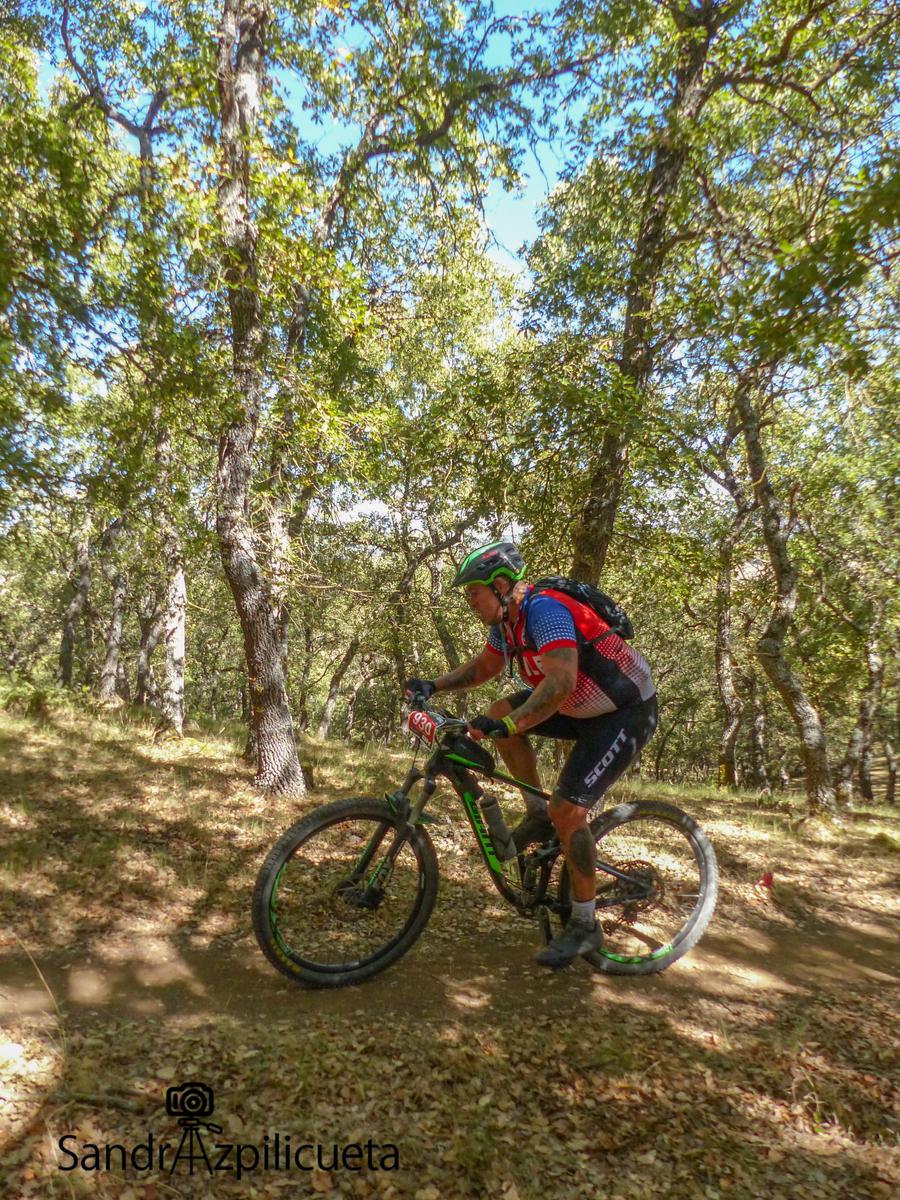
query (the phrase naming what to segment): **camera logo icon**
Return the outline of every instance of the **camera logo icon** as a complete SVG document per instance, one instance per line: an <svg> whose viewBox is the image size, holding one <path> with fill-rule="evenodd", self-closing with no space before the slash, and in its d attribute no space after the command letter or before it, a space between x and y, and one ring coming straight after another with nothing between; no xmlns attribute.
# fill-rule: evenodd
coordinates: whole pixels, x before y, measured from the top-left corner
<svg viewBox="0 0 900 1200"><path fill-rule="evenodd" d="M169 1116L180 1118L180 1124L186 1121L197 1122L206 1121L214 1112L214 1096L212 1088L201 1082L186 1082L177 1086L168 1088L166 1092L166 1109Z"/></svg>

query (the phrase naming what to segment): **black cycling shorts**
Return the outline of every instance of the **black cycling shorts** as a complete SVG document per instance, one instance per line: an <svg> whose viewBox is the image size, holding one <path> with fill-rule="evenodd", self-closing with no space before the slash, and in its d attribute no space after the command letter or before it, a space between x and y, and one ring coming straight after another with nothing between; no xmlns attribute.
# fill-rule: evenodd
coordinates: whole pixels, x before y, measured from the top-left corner
<svg viewBox="0 0 900 1200"><path fill-rule="evenodd" d="M591 718L576 718L557 713L527 730L525 736L533 735L575 741L556 784L556 793L585 809L592 807L621 775L651 738L658 723L658 703L655 695L648 699L612 712ZM531 690L524 690L504 698L511 704L513 712L532 695Z"/></svg>

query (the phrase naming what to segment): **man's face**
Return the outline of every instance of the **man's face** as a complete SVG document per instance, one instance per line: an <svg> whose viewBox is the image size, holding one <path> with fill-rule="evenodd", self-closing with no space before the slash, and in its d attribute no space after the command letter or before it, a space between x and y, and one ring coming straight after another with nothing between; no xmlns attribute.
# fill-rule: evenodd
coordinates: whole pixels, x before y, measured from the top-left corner
<svg viewBox="0 0 900 1200"><path fill-rule="evenodd" d="M467 601L470 607L487 626L499 623L502 618L502 607L494 592L489 586L479 583L475 583L467 586L465 590Z"/></svg>

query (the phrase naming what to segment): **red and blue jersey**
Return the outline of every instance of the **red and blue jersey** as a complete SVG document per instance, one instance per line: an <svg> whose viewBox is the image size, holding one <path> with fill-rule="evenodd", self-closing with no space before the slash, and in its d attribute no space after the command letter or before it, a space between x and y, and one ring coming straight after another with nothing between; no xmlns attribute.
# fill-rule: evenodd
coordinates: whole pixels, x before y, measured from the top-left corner
<svg viewBox="0 0 900 1200"><path fill-rule="evenodd" d="M599 716L650 698L656 693L648 663L641 654L610 629L609 625L594 611L566 594L549 589L535 593L530 587L521 605L514 627L507 625L492 627L486 646L494 653L516 657L522 679L532 689L542 682L541 655L556 648L572 647L578 650L578 673L576 686L558 711L564 715L580 718Z"/></svg>

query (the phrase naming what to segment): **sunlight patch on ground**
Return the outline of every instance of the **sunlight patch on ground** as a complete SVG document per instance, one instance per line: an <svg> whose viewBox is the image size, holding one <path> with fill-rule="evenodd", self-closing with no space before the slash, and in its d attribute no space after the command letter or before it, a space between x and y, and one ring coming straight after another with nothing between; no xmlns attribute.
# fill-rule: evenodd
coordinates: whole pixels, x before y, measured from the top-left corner
<svg viewBox="0 0 900 1200"><path fill-rule="evenodd" d="M741 842L747 842L761 844L767 847L776 839L783 835L783 826L772 825L767 830L750 823L740 824L736 821L731 821L720 819L711 819L703 822L706 831L714 842L718 835L728 838L739 838Z"/></svg>
<svg viewBox="0 0 900 1200"><path fill-rule="evenodd" d="M36 1038L26 1038L20 1040L0 1034L0 1154L17 1137L39 1108L45 1093L57 1084L64 1066L64 1057L61 1046L46 1044Z"/></svg>
<svg viewBox="0 0 900 1200"><path fill-rule="evenodd" d="M71 971L68 978L68 998L70 1002L81 1005L90 1006L105 1004L109 999L111 994L108 976L101 971L93 968L83 968Z"/></svg>
<svg viewBox="0 0 900 1200"><path fill-rule="evenodd" d="M463 985L463 986L451 989L448 994L453 1004L462 1009L483 1009L490 1003L490 994L488 990L480 990L476 987L471 985Z"/></svg>

